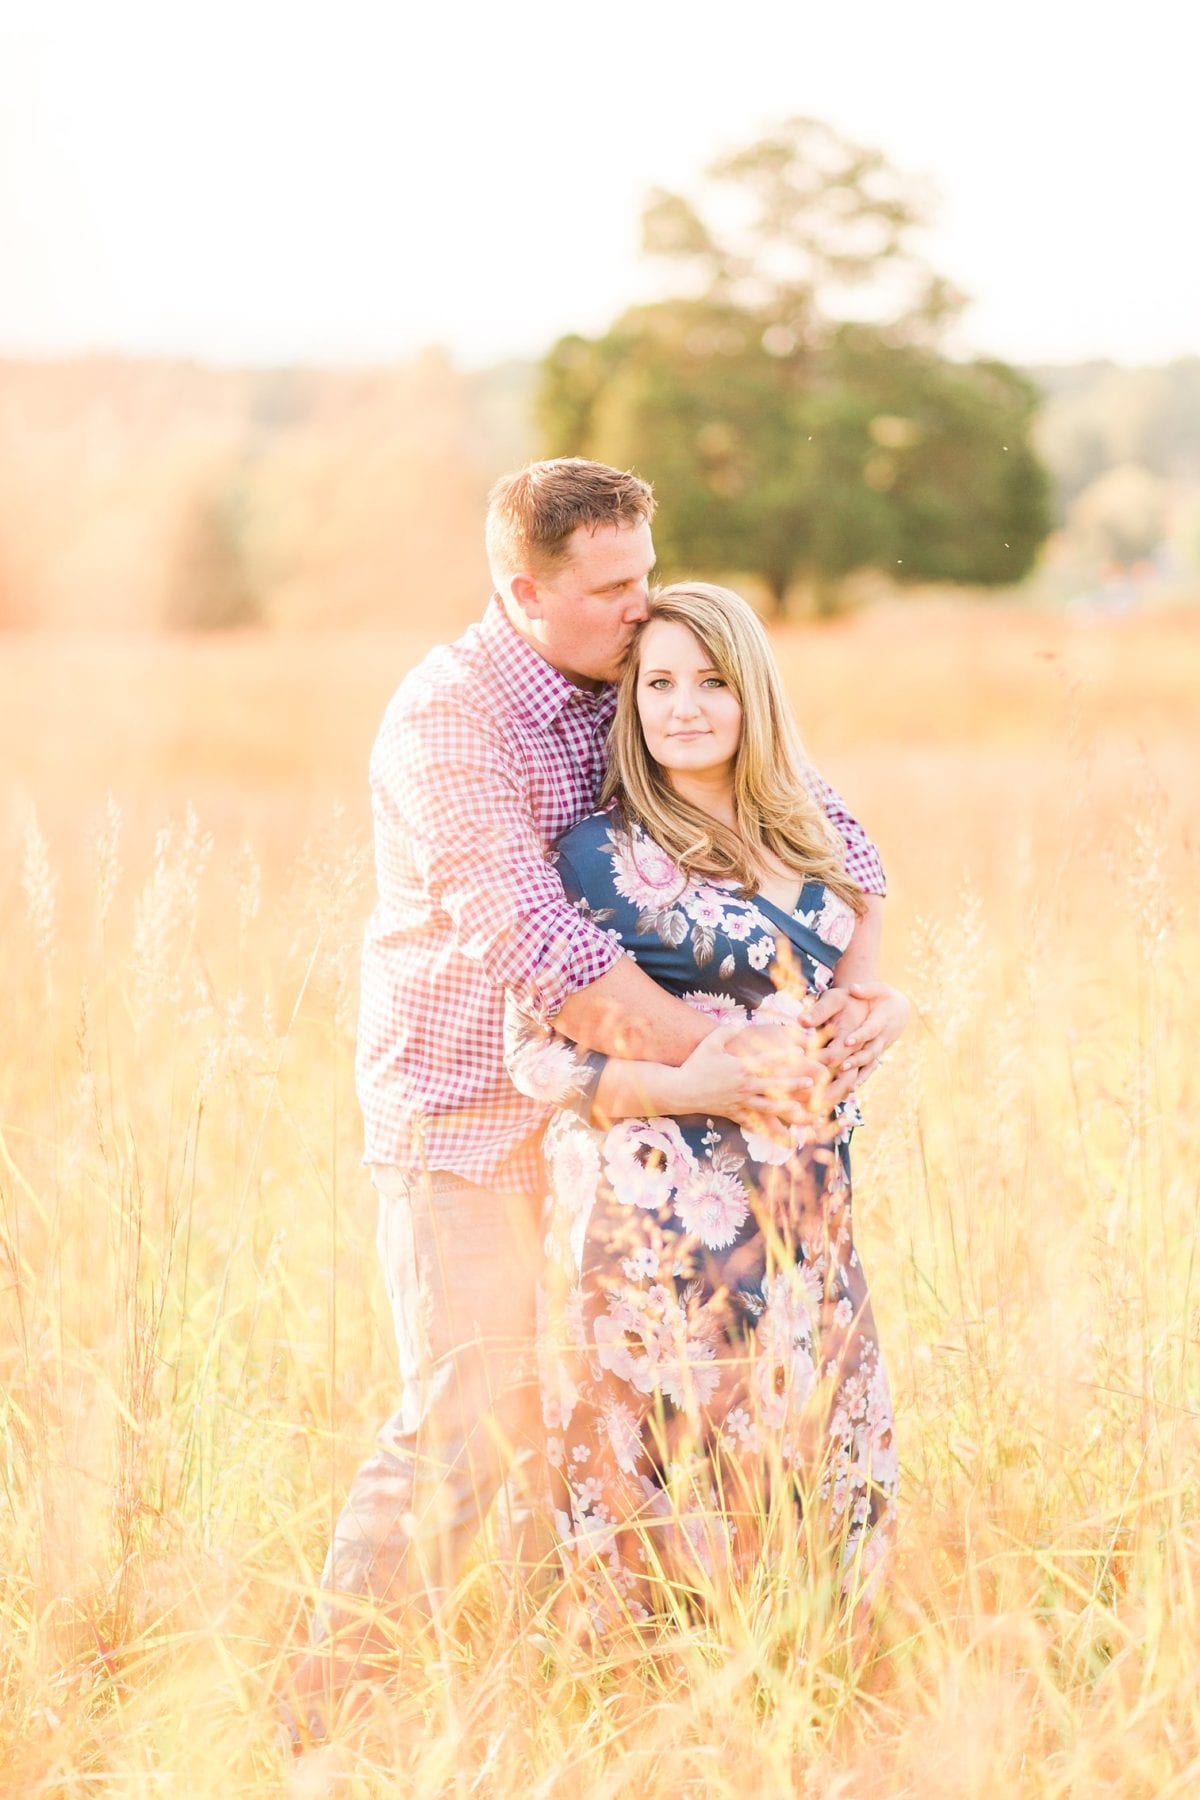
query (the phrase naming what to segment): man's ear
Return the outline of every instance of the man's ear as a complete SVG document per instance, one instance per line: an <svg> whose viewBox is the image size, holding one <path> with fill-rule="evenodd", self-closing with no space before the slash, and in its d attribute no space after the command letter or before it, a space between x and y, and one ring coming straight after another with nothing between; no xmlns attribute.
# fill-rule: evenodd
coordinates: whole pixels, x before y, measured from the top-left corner
<svg viewBox="0 0 1200 1800"><path fill-rule="evenodd" d="M537 581L527 574L516 574L511 578L510 591L514 600L529 620L541 618L544 610L540 599Z"/></svg>

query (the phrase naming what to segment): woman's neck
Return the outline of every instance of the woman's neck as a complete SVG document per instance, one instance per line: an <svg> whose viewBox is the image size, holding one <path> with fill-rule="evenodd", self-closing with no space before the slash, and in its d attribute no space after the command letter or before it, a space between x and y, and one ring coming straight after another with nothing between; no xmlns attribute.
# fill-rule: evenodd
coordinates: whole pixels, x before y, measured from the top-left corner
<svg viewBox="0 0 1200 1800"><path fill-rule="evenodd" d="M673 792L681 799L731 830L738 831L732 778L724 771L709 776L699 773L673 771L669 776L669 783Z"/></svg>
<svg viewBox="0 0 1200 1800"><path fill-rule="evenodd" d="M719 823L741 835L736 813L732 778L724 773L705 774L672 772L669 779L672 791L680 798ZM758 892L786 912L795 912L803 887L803 877L795 868L761 846L756 856Z"/></svg>

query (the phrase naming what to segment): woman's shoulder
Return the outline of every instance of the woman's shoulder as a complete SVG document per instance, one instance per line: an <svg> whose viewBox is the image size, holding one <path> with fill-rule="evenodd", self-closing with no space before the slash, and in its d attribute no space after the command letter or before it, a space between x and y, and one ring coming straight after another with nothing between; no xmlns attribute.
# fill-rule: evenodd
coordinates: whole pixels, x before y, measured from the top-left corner
<svg viewBox="0 0 1200 1800"><path fill-rule="evenodd" d="M627 904L639 913L659 913L675 904L689 887L689 877L638 822L629 820L617 806L591 815L560 840L558 848L582 885L591 887L591 898L602 891L609 905Z"/></svg>

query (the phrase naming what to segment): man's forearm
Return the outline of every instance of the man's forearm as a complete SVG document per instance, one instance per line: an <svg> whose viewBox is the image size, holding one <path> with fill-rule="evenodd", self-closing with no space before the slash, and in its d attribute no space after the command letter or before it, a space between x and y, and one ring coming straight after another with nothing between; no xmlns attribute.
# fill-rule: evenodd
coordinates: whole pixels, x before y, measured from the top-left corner
<svg viewBox="0 0 1200 1800"><path fill-rule="evenodd" d="M866 894L866 910L857 920L851 941L835 968L835 985L844 990L855 983L877 980L882 937L884 900L881 895Z"/></svg>
<svg viewBox="0 0 1200 1800"><path fill-rule="evenodd" d="M568 997L555 1017L555 1026L585 1048L626 1059L679 1066L714 1025L712 1020L661 988L625 954L604 976ZM884 902L882 896L867 894L865 911L857 920L852 940L837 965L834 979L840 988L877 978L882 932Z"/></svg>
<svg viewBox="0 0 1200 1800"><path fill-rule="evenodd" d="M667 992L641 970L626 954L595 982L569 996L553 1020L556 1028L585 1048L628 1060L679 1066L713 1028L714 1020Z"/></svg>

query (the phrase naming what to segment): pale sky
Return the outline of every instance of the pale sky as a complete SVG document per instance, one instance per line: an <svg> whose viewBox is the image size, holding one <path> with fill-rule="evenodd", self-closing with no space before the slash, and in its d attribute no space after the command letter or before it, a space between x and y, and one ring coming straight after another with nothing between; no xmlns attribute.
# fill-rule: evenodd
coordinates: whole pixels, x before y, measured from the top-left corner
<svg viewBox="0 0 1200 1800"><path fill-rule="evenodd" d="M653 293L657 275L637 258L639 205L650 185L687 186L714 155L751 141L776 118L808 112L883 150L897 166L929 179L940 202L926 248L934 265L974 296L960 345L1028 362L1102 356L1138 363L1200 350L1196 13L1187 0L1006 0L822 0L642 0L636 5L377 0L202 0L0 0L0 355L110 349L235 361L387 361L442 342L466 365L541 352L561 331L602 329L623 305Z"/></svg>

